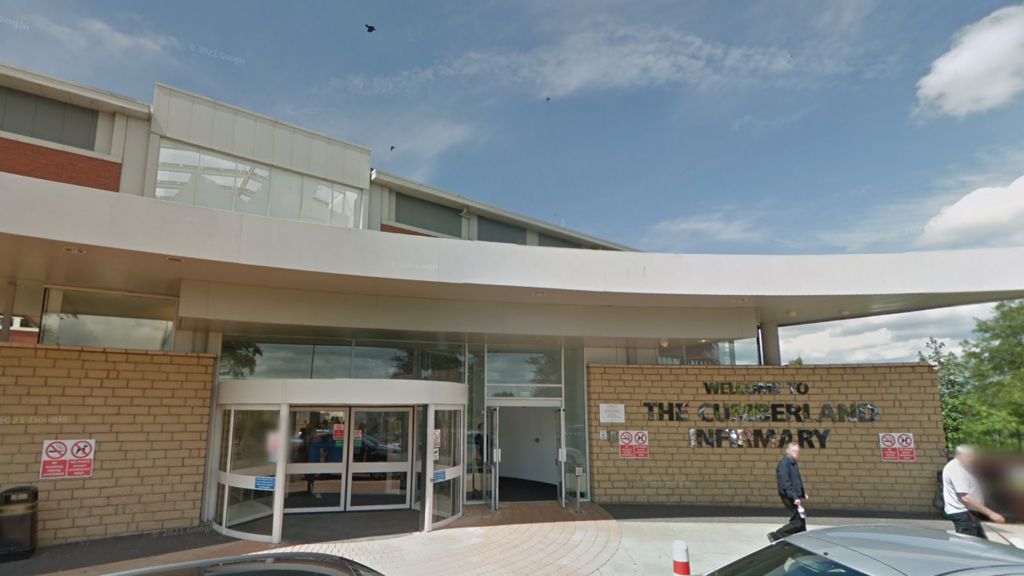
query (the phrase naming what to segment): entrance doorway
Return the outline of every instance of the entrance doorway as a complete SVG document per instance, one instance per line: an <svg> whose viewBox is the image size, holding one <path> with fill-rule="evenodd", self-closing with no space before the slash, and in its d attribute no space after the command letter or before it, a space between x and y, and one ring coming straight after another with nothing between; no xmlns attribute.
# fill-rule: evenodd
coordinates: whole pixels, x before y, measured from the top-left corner
<svg viewBox="0 0 1024 576"><path fill-rule="evenodd" d="M534 405L504 405L488 407L484 438L488 446L488 450L482 450L487 458L491 477L491 492L488 496L493 509L497 510L502 502L558 501L565 506L564 479L565 472L564 411L560 406Z"/></svg>

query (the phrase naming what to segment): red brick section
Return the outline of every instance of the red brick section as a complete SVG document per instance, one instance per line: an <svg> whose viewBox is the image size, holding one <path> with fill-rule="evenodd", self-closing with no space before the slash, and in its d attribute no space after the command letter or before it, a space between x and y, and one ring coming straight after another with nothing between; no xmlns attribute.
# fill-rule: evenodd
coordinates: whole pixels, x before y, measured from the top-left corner
<svg viewBox="0 0 1024 576"><path fill-rule="evenodd" d="M120 186L121 172L121 164L42 146L4 138L0 138L0 171L36 178L117 192Z"/></svg>
<svg viewBox="0 0 1024 576"><path fill-rule="evenodd" d="M410 230L403 228L391 225L385 224L381 224L381 231L385 232L418 236L429 237L435 237L429 234Z"/></svg>

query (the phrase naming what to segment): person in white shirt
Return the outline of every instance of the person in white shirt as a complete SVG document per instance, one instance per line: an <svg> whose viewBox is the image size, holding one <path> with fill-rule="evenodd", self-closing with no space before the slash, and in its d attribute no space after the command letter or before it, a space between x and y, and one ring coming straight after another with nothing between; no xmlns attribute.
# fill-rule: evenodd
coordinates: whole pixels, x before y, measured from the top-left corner
<svg viewBox="0 0 1024 576"><path fill-rule="evenodd" d="M970 446L962 445L956 448L955 457L943 468L942 479L945 515L953 522L956 532L981 538L986 538L985 532L978 514L986 517L992 522L1005 523L1004 517L985 506L983 497L979 484L971 472L975 459L975 452Z"/></svg>

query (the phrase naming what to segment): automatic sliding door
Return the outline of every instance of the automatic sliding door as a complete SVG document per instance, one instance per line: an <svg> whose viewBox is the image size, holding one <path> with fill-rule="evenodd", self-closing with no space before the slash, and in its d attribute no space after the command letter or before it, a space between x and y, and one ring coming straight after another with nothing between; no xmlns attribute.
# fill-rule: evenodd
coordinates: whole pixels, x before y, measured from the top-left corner
<svg viewBox="0 0 1024 576"><path fill-rule="evenodd" d="M349 510L388 509L409 508L412 457L411 440L412 413L410 408L352 408L351 445L348 503Z"/></svg>
<svg viewBox="0 0 1024 576"><path fill-rule="evenodd" d="M289 420L291 430L285 499L285 512L309 512L340 511L344 509L347 477L346 472L346 443L348 436L348 408L319 408L293 408L290 413Z"/></svg>

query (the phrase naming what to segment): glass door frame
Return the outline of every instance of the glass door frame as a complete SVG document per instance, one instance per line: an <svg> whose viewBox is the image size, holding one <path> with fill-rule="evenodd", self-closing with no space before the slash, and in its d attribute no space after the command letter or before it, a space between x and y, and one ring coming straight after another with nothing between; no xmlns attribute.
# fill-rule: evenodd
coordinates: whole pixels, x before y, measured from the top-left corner
<svg viewBox="0 0 1024 576"><path fill-rule="evenodd" d="M215 495L222 483L224 487L224 495L222 501L215 503L221 512L222 525L211 521L211 526L220 533L235 538L274 543L281 542L283 527L283 504L284 500L282 486L285 476L285 464L288 455L280 431L288 429L287 418L289 409L287 404L225 404L217 407L218 414L230 413L227 422L220 422L221 434L228 433L226 449L226 471L217 470L213 488ZM237 530L229 527L228 505L231 488L255 489L255 480L258 476L236 473L232 471L232 464L234 437L234 420L236 411L255 411L278 412L277 428L278 442L274 474L272 506L270 514L272 518L271 534L261 534ZM267 517L265 513L244 521Z"/></svg>
<svg viewBox="0 0 1024 576"><path fill-rule="evenodd" d="M351 416L352 408L348 406L312 405L291 405L288 410L289 420L292 412L299 411L345 412L345 419L343 447L344 453L341 462L313 463L294 463L289 460L286 464L285 482L283 486L285 500L288 495L288 477L294 474L325 473L339 474L341 489L338 506L299 508L284 508L284 514L295 514L325 512L342 512L347 510L346 506L348 502L347 494L349 482L348 467L349 456L352 444L350 438ZM290 441L296 430L289 428L287 437L289 449L285 451L291 456Z"/></svg>
<svg viewBox="0 0 1024 576"><path fill-rule="evenodd" d="M346 457L348 469L346 481L346 488L345 511L361 511L411 509L415 480L413 467L415 446L415 411L412 405L396 406L350 406L348 430L349 437L347 441L349 449ZM408 424L405 434L407 460L403 462L354 462L354 455L356 412L405 412L408 416ZM352 490L353 478L354 474L371 473L397 473L406 473L406 480L405 501L400 504L368 505L352 505Z"/></svg>
<svg viewBox="0 0 1024 576"><path fill-rule="evenodd" d="M454 466L435 469L434 461L430 454L424 454L425 476L423 530L427 532L447 525L457 520L463 516L465 509L465 477L464 472L467 466L466 457L466 406L459 404L428 404L426 412L426 429L429 440L435 428L435 412L439 410L453 410L459 412L459 427L452 436L460 444L457 448L459 456L458 463ZM462 478L461 490L452 490L452 498L459 498L459 512L446 519L433 523L434 501L433 478L436 472L443 472L443 482L447 482ZM424 443L428 452L432 451L432 446L429 441Z"/></svg>
<svg viewBox="0 0 1024 576"><path fill-rule="evenodd" d="M490 502L492 512L496 512L500 507L500 495L499 491L501 451L500 438L500 407L552 408L558 411L559 418L558 429L557 466L559 470L558 493L558 501L563 509L566 505L566 493L565 470L567 452L566 445L565 413L564 400L559 398L545 399L501 398L487 398L485 402L484 445L490 441L491 423L493 417L494 438L490 456L491 476L491 489ZM485 447L485 457L487 451Z"/></svg>

